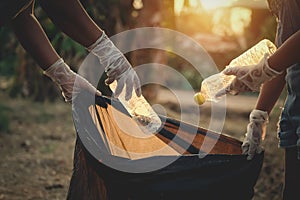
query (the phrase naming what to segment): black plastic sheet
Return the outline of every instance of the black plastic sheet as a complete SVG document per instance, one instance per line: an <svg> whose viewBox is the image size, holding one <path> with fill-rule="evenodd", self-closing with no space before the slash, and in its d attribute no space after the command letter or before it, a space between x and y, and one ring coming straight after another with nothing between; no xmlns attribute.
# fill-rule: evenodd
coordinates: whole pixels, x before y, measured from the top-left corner
<svg viewBox="0 0 300 200"><path fill-rule="evenodd" d="M111 154L111 152L108 147L107 141L103 141L101 134L108 134L105 123L113 123L109 120L101 122L101 114L110 112L101 112L114 107L119 111L126 114L130 118L120 103L110 99L96 96L95 105L91 105L95 100L89 97L88 103L76 102L74 108L75 115L81 115L85 114L96 115L99 123L98 127L91 129L85 129L86 123L94 124L95 117L87 118L74 117L75 124L78 136L77 143L77 149L74 155L74 171L69 190L68 199L186 199L251 199L254 194L254 188L262 166L263 160L263 153L255 156L253 160L248 161L245 155L242 155L240 149L241 141L223 134L212 133L207 130L172 119L161 116L162 121L164 121L163 128L155 135L167 144L174 137L178 134L178 126L181 126L181 131L188 135L190 130L197 130L193 141L184 152L181 147L185 145L185 138L180 137L172 147L182 154L178 155L156 155L137 159L133 159ZM216 142L213 149L206 156L201 156L204 152L200 151L204 137L209 137ZM162 161L160 160L171 160L172 162L166 166L153 171L143 172L143 166L146 169ZM118 170L118 167L130 167L133 172ZM113 163L115 167L111 167L108 163ZM135 170L140 173L134 173Z"/></svg>

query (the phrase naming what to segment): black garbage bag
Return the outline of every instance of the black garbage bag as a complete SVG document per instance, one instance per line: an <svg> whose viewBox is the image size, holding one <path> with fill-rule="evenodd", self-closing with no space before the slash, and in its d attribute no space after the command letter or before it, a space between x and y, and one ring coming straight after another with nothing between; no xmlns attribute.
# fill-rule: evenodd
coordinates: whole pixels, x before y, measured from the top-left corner
<svg viewBox="0 0 300 200"><path fill-rule="evenodd" d="M163 123L161 129L151 136L146 138L136 138L125 133L116 121L121 120L129 130L136 130L136 123L126 111L120 102L103 97L91 97L86 94L82 94L79 101L75 101L73 105L75 127L78 135L74 157L74 170L69 189L68 199L136 199L140 200L147 199L232 199L244 200L253 198L255 185L263 163L263 152L250 161L246 160L246 156L242 154L240 149L241 141L226 135L216 133L170 118L160 116ZM212 149L205 153L205 145L212 145ZM165 147L166 151L155 151Z"/></svg>

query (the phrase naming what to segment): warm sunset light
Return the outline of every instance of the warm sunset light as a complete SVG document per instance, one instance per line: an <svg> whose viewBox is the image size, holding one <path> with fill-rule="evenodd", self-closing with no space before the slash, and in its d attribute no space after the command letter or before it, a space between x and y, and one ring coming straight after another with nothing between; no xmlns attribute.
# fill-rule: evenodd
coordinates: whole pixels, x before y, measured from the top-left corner
<svg viewBox="0 0 300 200"><path fill-rule="evenodd" d="M210 23L211 29L214 34L222 36L242 36L244 33L246 27L250 24L252 12L250 7L257 7L259 2L259 5L263 5L260 0L248 2L246 5L245 1L239 0L175 0L175 5L174 9L176 14L179 15L183 12L193 12L197 14L203 13L203 11L207 11L207 23ZM190 21L196 21L195 14L193 18L189 18ZM185 9L186 3L188 3L189 9ZM201 22L204 24L206 22Z"/></svg>
<svg viewBox="0 0 300 200"><path fill-rule="evenodd" d="M174 10L175 14L177 14L178 15L181 11L183 7L184 3L184 0L175 0L174 6Z"/></svg>
<svg viewBox="0 0 300 200"><path fill-rule="evenodd" d="M188 0L188 2L191 6L196 7L200 5L206 10L212 10L217 8L224 7L231 5L235 0ZM179 13L183 7L184 3L184 0L175 0L175 13Z"/></svg>
<svg viewBox="0 0 300 200"><path fill-rule="evenodd" d="M201 0L202 6L203 6L205 10L212 10L217 8L229 6L234 0Z"/></svg>
<svg viewBox="0 0 300 200"><path fill-rule="evenodd" d="M243 35L244 33L245 28L250 24L251 20L251 15L252 13L250 9L237 7L237 8L226 9L222 9L215 11L215 13L213 17L213 33L214 33L218 35Z"/></svg>

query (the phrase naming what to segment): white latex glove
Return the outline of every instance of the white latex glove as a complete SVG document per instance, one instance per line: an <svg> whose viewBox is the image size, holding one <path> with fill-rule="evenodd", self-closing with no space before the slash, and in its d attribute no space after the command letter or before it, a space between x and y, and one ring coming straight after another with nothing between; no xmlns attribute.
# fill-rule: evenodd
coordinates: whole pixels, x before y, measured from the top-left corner
<svg viewBox="0 0 300 200"><path fill-rule="evenodd" d="M243 66L229 67L222 71L226 75L235 75L236 77L227 87L217 92L216 96L219 97L228 93L233 94L237 94L241 92L258 91L259 91L261 86L264 82L268 81L277 76L281 74L283 72L278 72L273 69L269 66L268 61L269 54L265 54L263 58L257 65Z"/></svg>
<svg viewBox="0 0 300 200"><path fill-rule="evenodd" d="M247 132L245 136L245 138L242 145L242 150L243 154L248 155L246 160L251 160L254 156L257 153L261 153L263 149L261 143L264 140L266 132L266 126L268 122L269 117L267 112L259 110L253 110L250 114L249 118L250 122L247 127Z"/></svg>
<svg viewBox="0 0 300 200"><path fill-rule="evenodd" d="M87 49L98 57L100 61L105 67L105 71L108 77L105 81L107 85L111 84L115 80L117 80L117 86L113 96L118 97L126 84L126 92L125 99L128 100L131 98L133 88L138 96L141 96L141 90L140 81L136 73L126 58L107 36L104 32L103 32L99 39L92 45Z"/></svg>
<svg viewBox="0 0 300 200"><path fill-rule="evenodd" d="M73 98L79 93L81 89L85 90L91 93L92 94L101 95L101 92L99 91L86 80L86 79L72 71L69 66L65 63L63 59L62 60L61 58L43 72L45 73L44 74L51 78L55 83L57 83L62 92L62 94L66 102L72 102Z"/></svg>

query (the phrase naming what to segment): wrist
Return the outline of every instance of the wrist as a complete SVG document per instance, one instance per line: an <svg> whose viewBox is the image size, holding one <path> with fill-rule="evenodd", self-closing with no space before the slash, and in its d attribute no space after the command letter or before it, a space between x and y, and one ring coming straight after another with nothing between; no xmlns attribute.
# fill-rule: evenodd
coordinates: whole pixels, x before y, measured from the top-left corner
<svg viewBox="0 0 300 200"><path fill-rule="evenodd" d="M269 55L268 57L267 55L264 62L266 63L264 63L266 67L266 69L270 71L271 73L275 75L279 75L283 73L283 71L281 71L273 67L273 65L269 63L273 63L269 61L270 59Z"/></svg>
<svg viewBox="0 0 300 200"><path fill-rule="evenodd" d="M62 65L64 62L65 61L61 58L60 58L56 61L46 69L45 68L44 73L45 75L52 74L53 74L54 70L55 71L57 67Z"/></svg>
<svg viewBox="0 0 300 200"><path fill-rule="evenodd" d="M91 52L98 44L100 44L103 39L106 35L104 31L103 30L100 36L94 43L87 47L87 50Z"/></svg>
<svg viewBox="0 0 300 200"><path fill-rule="evenodd" d="M74 73L70 68L64 61L62 58L61 58L56 61L56 62L46 69L43 73L47 76L51 78L51 79L59 84L60 84L65 81L63 80L70 78L68 77L73 76Z"/></svg>
<svg viewBox="0 0 300 200"><path fill-rule="evenodd" d="M268 112L256 109L255 109L250 113L249 120L251 122L257 122L264 123L268 123L269 119L269 117Z"/></svg>

